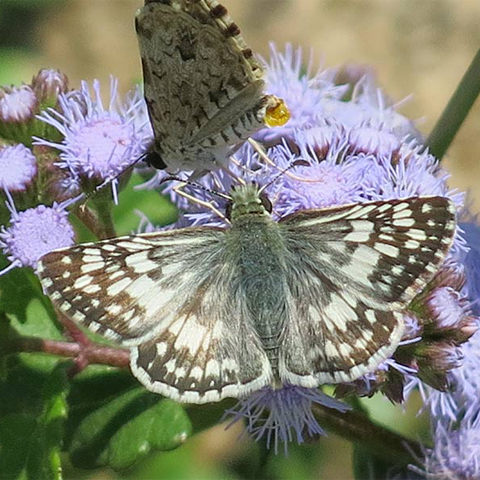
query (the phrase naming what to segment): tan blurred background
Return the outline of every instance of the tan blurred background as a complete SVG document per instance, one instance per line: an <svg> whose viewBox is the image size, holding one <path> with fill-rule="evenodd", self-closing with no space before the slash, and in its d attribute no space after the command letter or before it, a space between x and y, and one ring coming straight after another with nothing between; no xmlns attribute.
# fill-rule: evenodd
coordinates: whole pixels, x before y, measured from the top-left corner
<svg viewBox="0 0 480 480"><path fill-rule="evenodd" d="M325 66L334 66L347 62L373 65L383 88L394 99L399 101L413 93L413 97L402 109L403 113L419 121L420 129L427 135L433 126L480 44L480 0L223 0L235 21L242 29L246 40L255 51L268 55L268 41L275 41L279 46L290 41L307 49L312 48ZM37 34L39 50L36 62L30 62L24 78L29 78L39 67L50 66L64 70L76 84L81 79L99 78L105 83L111 73L118 76L124 89L140 76L140 67L133 22L135 12L142 4L142 0L68 0L46 16ZM473 212L480 212L480 102L477 102L456 139L445 162L452 174L451 186L470 190L474 203Z"/></svg>
<svg viewBox="0 0 480 480"><path fill-rule="evenodd" d="M480 0L443 0L221 0L242 29L246 40L255 51L268 56L268 41L275 41L280 47L288 41L314 51L325 66L334 66L347 62L373 65L383 89L397 102L412 94L411 100L402 107L401 113L419 121L418 126L424 134L428 134L480 45ZM142 5L142 0L67 0L43 17L35 33L36 57L18 65L15 76L28 81L40 67L59 68L69 75L73 85L78 85L79 80L98 78L106 85L110 74L119 77L122 90L127 90L140 76L140 65L133 23L135 11ZM445 166L452 172L451 186L470 191L474 213L480 212L480 103L478 100L450 150ZM333 437L327 444L333 460L324 464L323 479L349 479L351 475L345 450L349 444ZM209 434L199 446L199 456L202 460L229 457L237 436L217 430L214 437ZM382 412L382 420L389 423L395 410L388 407L371 408ZM418 421L412 415L400 422L404 431L409 429L405 423Z"/></svg>

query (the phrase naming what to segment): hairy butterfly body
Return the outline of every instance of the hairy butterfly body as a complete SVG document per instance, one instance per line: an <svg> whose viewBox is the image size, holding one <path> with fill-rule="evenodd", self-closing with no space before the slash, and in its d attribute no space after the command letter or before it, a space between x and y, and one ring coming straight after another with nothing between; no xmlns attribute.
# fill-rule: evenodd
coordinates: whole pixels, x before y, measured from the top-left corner
<svg viewBox="0 0 480 480"><path fill-rule="evenodd" d="M154 142L146 161L156 168L166 168L172 172L180 170L208 171L223 165L234 148L262 127L280 125L287 121L289 114L282 100L264 93L265 84L263 67L253 56L252 50L245 43L238 27L229 17L225 8L214 0L149 0L136 16L136 27L142 60L146 103L154 132Z"/></svg>
<svg viewBox="0 0 480 480"><path fill-rule="evenodd" d="M37 268L44 290L61 311L79 323L131 348L131 371L147 388L180 401L198 403L218 401L226 397L241 397L266 385L276 388L286 383L308 387L353 380L373 369L396 349L404 330L402 311L432 278L451 246L455 229L455 209L450 200L442 197L418 197L301 211L275 221L270 217L271 205L255 184L235 188L231 194L232 201L228 210L232 225L228 228L198 227L112 239L59 250L46 255Z"/></svg>

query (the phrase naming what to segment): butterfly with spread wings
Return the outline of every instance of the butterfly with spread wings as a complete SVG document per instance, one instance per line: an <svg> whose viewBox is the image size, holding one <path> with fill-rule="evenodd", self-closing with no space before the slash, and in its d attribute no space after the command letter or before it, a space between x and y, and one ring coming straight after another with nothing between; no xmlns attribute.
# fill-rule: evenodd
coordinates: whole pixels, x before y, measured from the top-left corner
<svg viewBox="0 0 480 480"><path fill-rule="evenodd" d="M404 331L402 312L433 277L452 244L455 230L455 206L444 197L417 197L300 211L274 222L271 216L271 203L256 184L233 188L227 214L231 221L230 228L196 227L116 238L64 248L42 257L38 270L44 290L59 310L80 324L131 349L131 371L148 389L182 402L201 403L218 401L226 397L242 397L265 386L280 387L285 383L307 387L350 381L372 370L395 351Z"/></svg>

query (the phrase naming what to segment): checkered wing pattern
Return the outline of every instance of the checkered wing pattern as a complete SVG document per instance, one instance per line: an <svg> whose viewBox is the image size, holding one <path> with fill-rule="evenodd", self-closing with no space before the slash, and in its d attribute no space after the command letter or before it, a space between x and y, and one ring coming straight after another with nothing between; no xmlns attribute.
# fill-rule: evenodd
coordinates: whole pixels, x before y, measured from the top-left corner
<svg viewBox="0 0 480 480"><path fill-rule="evenodd" d="M452 243L455 231L455 208L451 201L442 197L422 197L351 205L323 210L312 210L292 214L281 221L289 253L287 257L288 274L290 314L281 344L280 373L283 380L306 386L315 386L321 383L336 383L353 380L373 369L396 349L404 331L402 312L432 278L445 257Z"/></svg>
<svg viewBox="0 0 480 480"><path fill-rule="evenodd" d="M197 228L117 238L58 250L43 257L38 270L44 290L61 312L89 329L132 349L131 362L132 373L149 389L180 401L195 403L217 401L226 396L240 396L268 384L271 376L271 368L258 338L245 320L247 314L240 303L231 298L229 287L232 282L232 272L224 268L224 231L213 229ZM241 349L238 345L249 345Z"/></svg>

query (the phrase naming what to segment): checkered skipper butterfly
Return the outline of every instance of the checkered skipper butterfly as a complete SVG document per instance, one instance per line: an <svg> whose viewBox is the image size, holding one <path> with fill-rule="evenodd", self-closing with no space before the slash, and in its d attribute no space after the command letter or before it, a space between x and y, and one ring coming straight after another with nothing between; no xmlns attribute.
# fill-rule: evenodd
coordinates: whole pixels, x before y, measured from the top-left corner
<svg viewBox="0 0 480 480"><path fill-rule="evenodd" d="M60 310L77 322L131 349L131 368L134 375L150 390L183 402L201 403L218 401L226 397L241 397L266 385L276 388L286 383L308 387L353 380L373 369L396 349L404 330L402 312L432 278L450 248L455 232L455 206L444 197L417 197L300 211L275 221L270 216L271 204L258 186L251 184L233 188L227 214L231 221L231 228L197 227L118 238L61 249L43 257L38 270L44 290Z"/></svg>
<svg viewBox="0 0 480 480"><path fill-rule="evenodd" d="M146 102L155 137L150 153L145 158L149 164L157 168L166 168L171 171L180 170L208 171L221 166L237 146L262 127L282 125L289 119L289 113L283 101L272 95L264 95L265 84L263 67L253 56L252 50L248 48L237 25L233 23L224 7L214 0L146 0L145 5L136 16L136 27L142 60Z"/></svg>

